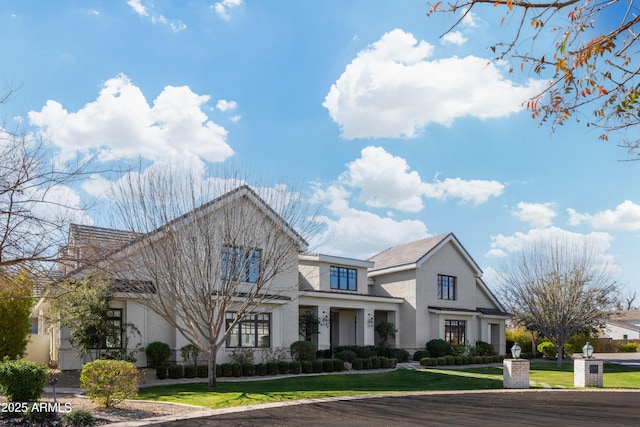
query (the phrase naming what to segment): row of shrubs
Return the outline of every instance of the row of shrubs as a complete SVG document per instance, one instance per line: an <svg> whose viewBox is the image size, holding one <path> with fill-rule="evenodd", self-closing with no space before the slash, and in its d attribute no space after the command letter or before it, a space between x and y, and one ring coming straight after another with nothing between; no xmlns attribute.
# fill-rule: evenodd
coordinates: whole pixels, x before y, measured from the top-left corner
<svg viewBox="0 0 640 427"><path fill-rule="evenodd" d="M484 364L501 362L505 359L505 355L483 356L460 356L446 355L448 356L432 357L425 357L420 359L420 364L423 366L437 366L456 365L479 364Z"/></svg>
<svg viewBox="0 0 640 427"><path fill-rule="evenodd" d="M274 375L340 372L346 370L345 360L337 359L317 359L310 361L287 361L260 363L255 364L247 363L225 363L216 365L216 378L231 377L270 376ZM208 377L208 365L181 365L162 366L156 369L156 378L161 379L170 378L174 379L183 378ZM373 356L366 358L353 358L350 362L353 370L370 369L383 369L396 368L397 360L384 357Z"/></svg>

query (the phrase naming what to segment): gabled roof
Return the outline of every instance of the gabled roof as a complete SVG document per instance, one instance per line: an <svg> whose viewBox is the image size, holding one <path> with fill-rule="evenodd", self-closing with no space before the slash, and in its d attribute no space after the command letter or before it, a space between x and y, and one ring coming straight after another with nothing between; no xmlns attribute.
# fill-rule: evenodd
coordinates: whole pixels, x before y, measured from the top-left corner
<svg viewBox="0 0 640 427"><path fill-rule="evenodd" d="M447 243L452 242L474 270L477 277L481 277L482 271L455 236L452 232L447 234L442 234L411 242L392 247L370 258L369 261L374 262L374 266L369 272L370 277L394 271L402 271L417 268Z"/></svg>
<svg viewBox="0 0 640 427"><path fill-rule="evenodd" d="M611 319L616 320L620 322L633 323L640 323L640 310L635 309L633 310L619 310L612 313Z"/></svg>

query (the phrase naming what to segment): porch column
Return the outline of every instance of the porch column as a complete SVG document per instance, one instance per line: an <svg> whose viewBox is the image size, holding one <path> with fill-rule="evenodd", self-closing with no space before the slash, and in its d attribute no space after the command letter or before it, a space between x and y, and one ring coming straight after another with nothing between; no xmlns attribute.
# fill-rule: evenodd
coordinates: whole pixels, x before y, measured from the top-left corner
<svg viewBox="0 0 640 427"><path fill-rule="evenodd" d="M320 350L329 349L331 346L330 321L331 323L330 306L317 306L317 315L320 320L320 324L318 328L317 340L318 344L317 349Z"/></svg>
<svg viewBox="0 0 640 427"><path fill-rule="evenodd" d="M363 328L363 339L364 345L375 345L375 332L374 328L375 322L375 314L373 309L362 309L363 319L361 323Z"/></svg>

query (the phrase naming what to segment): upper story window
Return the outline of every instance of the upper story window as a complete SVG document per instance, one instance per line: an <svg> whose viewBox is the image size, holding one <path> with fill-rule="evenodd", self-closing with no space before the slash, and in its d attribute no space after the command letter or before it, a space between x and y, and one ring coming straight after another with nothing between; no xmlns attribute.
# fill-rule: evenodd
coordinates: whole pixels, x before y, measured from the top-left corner
<svg viewBox="0 0 640 427"><path fill-rule="evenodd" d="M343 267L331 266L330 269L330 288L333 289L355 291L357 290L357 269Z"/></svg>
<svg viewBox="0 0 640 427"><path fill-rule="evenodd" d="M226 246L222 248L221 261L222 278L225 280L239 280L245 282L256 282L260 275L260 260L261 254L260 250Z"/></svg>
<svg viewBox="0 0 640 427"><path fill-rule="evenodd" d="M438 299L449 300L456 300L456 277L452 276L442 275L438 275L437 291L437 295Z"/></svg>

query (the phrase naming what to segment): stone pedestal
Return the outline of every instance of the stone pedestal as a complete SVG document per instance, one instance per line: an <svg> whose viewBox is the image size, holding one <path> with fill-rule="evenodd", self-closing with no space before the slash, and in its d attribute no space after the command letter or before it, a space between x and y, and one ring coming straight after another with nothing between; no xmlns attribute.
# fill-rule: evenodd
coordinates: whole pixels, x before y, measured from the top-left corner
<svg viewBox="0 0 640 427"><path fill-rule="evenodd" d="M505 359L503 362L503 387L509 389L529 389L530 362L527 359Z"/></svg>
<svg viewBox="0 0 640 427"><path fill-rule="evenodd" d="M594 359L574 359L574 387L603 387L603 361Z"/></svg>

